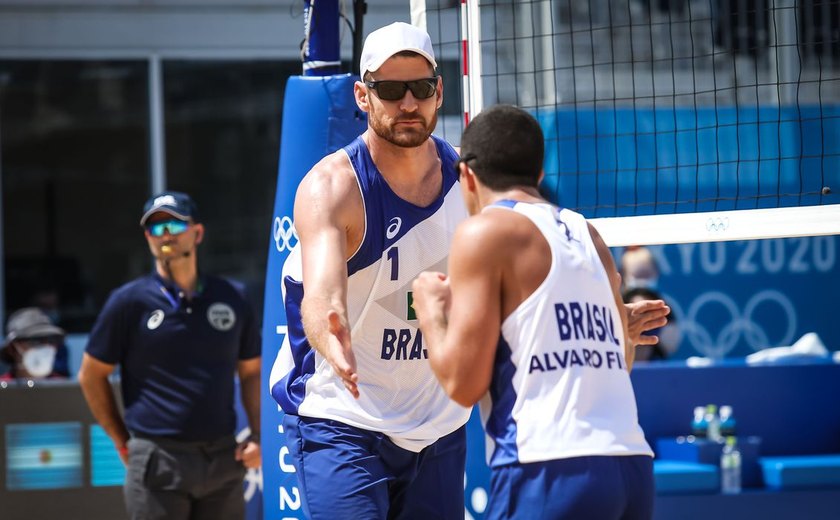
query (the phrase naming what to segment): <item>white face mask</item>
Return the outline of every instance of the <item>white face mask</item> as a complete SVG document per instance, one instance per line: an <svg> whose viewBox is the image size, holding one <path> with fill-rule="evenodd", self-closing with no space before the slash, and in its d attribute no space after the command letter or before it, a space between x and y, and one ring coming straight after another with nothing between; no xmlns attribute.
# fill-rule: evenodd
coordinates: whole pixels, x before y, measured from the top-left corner
<svg viewBox="0 0 840 520"><path fill-rule="evenodd" d="M626 275L623 280L626 288L630 289L635 288L639 288L656 289L658 284L658 277L636 277L632 275Z"/></svg>
<svg viewBox="0 0 840 520"><path fill-rule="evenodd" d="M22 356L22 364L25 369L31 376L39 378L47 376L52 373L57 350L55 346L43 344L31 347L24 352Z"/></svg>

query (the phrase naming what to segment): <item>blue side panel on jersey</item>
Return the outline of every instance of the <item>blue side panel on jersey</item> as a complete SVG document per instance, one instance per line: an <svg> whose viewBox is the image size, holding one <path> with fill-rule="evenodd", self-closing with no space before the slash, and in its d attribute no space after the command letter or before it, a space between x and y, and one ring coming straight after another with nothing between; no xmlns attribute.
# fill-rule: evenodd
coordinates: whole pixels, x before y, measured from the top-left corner
<svg viewBox="0 0 840 520"><path fill-rule="evenodd" d="M840 106L763 106L759 107L721 107L642 109L625 108L607 109L541 110L536 115L544 131L546 140L545 173L542 189L554 202L579 211L589 218L817 205L840 203L840 190L826 195L819 194L822 186L836 186L840 180Z"/></svg>
<svg viewBox="0 0 840 520"><path fill-rule="evenodd" d="M508 199L504 199L494 202L492 205L506 208L510 209L514 208L518 201Z"/></svg>
<svg viewBox="0 0 840 520"><path fill-rule="evenodd" d="M296 413L305 396L305 388L307 380L311 377L314 372L315 367L314 363L315 353L308 342L303 327L300 307L302 302L304 289L303 284L287 276L284 280L286 291L285 306L288 325L287 333L295 367L272 388L272 396L281 406L285 413Z"/></svg>
<svg viewBox="0 0 840 520"><path fill-rule="evenodd" d="M516 443L517 431L517 425L511 416L513 407L517 397L512 384L516 369L511 359L512 352L508 343L500 336L493 368L493 377L489 390L492 403L492 408L485 425L487 435L496 440L496 445L489 464L492 467L518 462L518 448Z"/></svg>

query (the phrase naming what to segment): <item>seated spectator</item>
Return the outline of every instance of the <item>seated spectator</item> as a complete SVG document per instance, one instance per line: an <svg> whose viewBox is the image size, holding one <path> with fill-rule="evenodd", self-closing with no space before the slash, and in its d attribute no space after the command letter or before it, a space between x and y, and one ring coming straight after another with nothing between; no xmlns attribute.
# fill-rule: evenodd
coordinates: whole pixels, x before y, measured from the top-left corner
<svg viewBox="0 0 840 520"><path fill-rule="evenodd" d="M0 352L0 359L10 365L10 369L6 374L0 375L0 380L64 378L68 376L55 370L55 364L56 358L59 348L63 346L64 330L52 324L48 316L38 308L30 307L15 311L9 318L7 325L7 334Z"/></svg>
<svg viewBox="0 0 840 520"><path fill-rule="evenodd" d="M659 342L653 345L637 344L635 361L653 361L666 359L678 349L681 337L676 324L676 317L670 313L667 317L667 324L661 327L642 334L659 336ZM624 291L622 296L625 304L629 304L647 300L661 300L662 296L652 288L637 286Z"/></svg>
<svg viewBox="0 0 840 520"><path fill-rule="evenodd" d="M655 259L652 253L648 248L641 246L627 246L619 260L619 269L622 279L624 290L642 287L654 289L657 285L659 276L659 269Z"/></svg>

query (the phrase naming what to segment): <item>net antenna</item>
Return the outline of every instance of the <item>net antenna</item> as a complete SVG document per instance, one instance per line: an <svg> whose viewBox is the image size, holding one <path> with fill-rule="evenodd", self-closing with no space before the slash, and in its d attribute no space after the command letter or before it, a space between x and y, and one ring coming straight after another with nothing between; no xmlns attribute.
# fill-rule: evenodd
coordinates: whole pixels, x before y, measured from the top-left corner
<svg viewBox="0 0 840 520"><path fill-rule="evenodd" d="M464 123L491 104L509 102L530 111L540 122L546 135L545 196L588 217L610 246L641 245L774 238L840 234L840 5L826 0L686 0L682 2L645 2L630 0L459 0ZM454 1L423 2L430 26L456 7ZM438 31L439 45L454 37Z"/></svg>

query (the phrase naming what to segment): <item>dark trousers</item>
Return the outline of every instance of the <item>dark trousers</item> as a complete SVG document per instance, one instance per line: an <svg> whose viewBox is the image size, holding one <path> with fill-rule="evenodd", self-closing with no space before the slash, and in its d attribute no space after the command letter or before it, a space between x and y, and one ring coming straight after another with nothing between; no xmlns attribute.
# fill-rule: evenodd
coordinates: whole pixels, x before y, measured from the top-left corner
<svg viewBox="0 0 840 520"><path fill-rule="evenodd" d="M124 490L127 511L132 520L240 520L244 519L245 509L243 490L243 481L246 470L240 461L235 460L236 440L232 436L209 442L183 442L166 439L134 437L128 441L129 459Z"/></svg>
<svg viewBox="0 0 840 520"><path fill-rule="evenodd" d="M296 468L306 517L312 520L464 520L464 478L466 439L464 426L417 453L398 447L383 433L364 430L335 421L302 417L286 414L283 421L290 456Z"/></svg>

